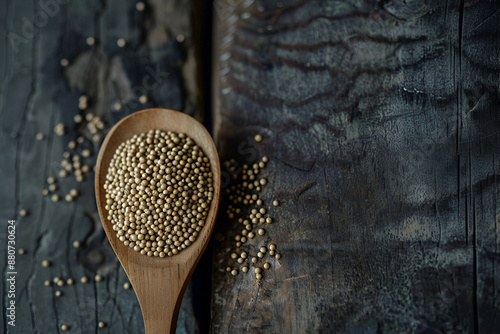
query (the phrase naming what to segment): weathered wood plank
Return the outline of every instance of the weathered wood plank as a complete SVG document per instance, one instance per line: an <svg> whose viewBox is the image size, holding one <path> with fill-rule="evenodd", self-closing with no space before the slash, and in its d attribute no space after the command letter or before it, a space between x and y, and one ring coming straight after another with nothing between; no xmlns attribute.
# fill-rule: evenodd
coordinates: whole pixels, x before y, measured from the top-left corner
<svg viewBox="0 0 500 334"><path fill-rule="evenodd" d="M195 65L186 55L192 53L191 2L163 1L146 2L146 11L137 11L135 1L52 1L0 1L2 47L0 51L0 149L0 232L2 280L2 314L6 314L7 302L5 276L7 269L7 220L16 219L16 247L25 249L26 254L17 256L16 327L8 327L4 316L0 317L0 332L31 333L58 333L62 324L68 324L72 333L139 333L144 331L141 312L133 290L124 290L123 284L128 281L108 244L96 211L93 184L93 173L86 174L82 183L76 182L74 175L59 179L57 193L63 199L56 204L42 194L42 189L47 187L47 176L57 177L65 151L80 154L85 147L92 151L92 157L81 160L92 167L99 144L92 142L90 132L72 121L74 116L91 112L102 118L108 128L125 115L146 107L159 106L183 110L200 119L204 116L196 92ZM194 308L197 300L193 299L190 286L185 296L178 323L178 334L199 332ZM166 31L166 37L160 40L144 25L159 10L168 12L172 20L157 22L156 31ZM75 285L45 287L43 282L57 277L75 279ZM79 112L78 101L80 95L89 96L89 110ZM72 187L78 189L80 196L68 204L63 198ZM68 148L68 142L84 135L86 141L73 150ZM56 136L52 130L59 121L66 126L65 136ZM40 264L45 258L53 264L47 269ZM127 40L123 49L117 45L119 37ZM66 69L59 64L64 57L70 61ZM87 45L86 37L95 37L95 45ZM82 276L90 277L89 284L79 283ZM97 327L100 320L108 324L104 330ZM35 139L36 133L44 133L42 142ZM147 103L139 102L140 95L147 95ZM77 249L71 244L78 239L82 246ZM20 209L28 210L28 216L19 216ZM103 276L101 283L94 280L96 273ZM54 296L57 290L63 291L61 297ZM118 101L122 108L113 108Z"/></svg>
<svg viewBox="0 0 500 334"><path fill-rule="evenodd" d="M260 195L274 220L264 238L250 240L241 248L250 251L269 242L275 242L283 256L279 261L273 261L260 286L251 273L234 277L225 272L226 266L241 266L229 258L234 235L242 229L233 219L222 218L219 232L227 237L215 250L212 330L216 333L239 332L307 333L312 332L381 333L420 332L495 332L500 330L498 301L499 239L497 204L499 161L498 74L499 4L487 1L460 2L422 1L263 1L216 2L214 41L214 130L223 160L234 157L240 165L267 154L271 161L262 173L270 181ZM263 134L264 142L256 145L251 138L257 133ZM269 204L275 197L283 203L276 209Z"/></svg>

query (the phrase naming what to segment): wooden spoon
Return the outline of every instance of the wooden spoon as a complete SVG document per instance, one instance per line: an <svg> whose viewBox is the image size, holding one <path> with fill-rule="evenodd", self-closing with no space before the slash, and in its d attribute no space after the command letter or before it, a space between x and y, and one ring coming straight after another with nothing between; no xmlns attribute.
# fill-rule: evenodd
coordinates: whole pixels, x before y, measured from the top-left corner
<svg viewBox="0 0 500 334"><path fill-rule="evenodd" d="M220 182L221 176L219 158L215 145L209 133L203 125L190 116L174 110L156 108L139 111L121 120L111 129L104 140L100 150L96 164L95 177L95 186L97 205L101 220L109 241L126 272L133 286L141 307L147 334L175 333L178 314L183 294L194 269L207 245L214 227L220 196ZM195 242L175 256L162 258L143 255L126 246L116 237L116 233L112 228L112 224L107 218L105 191L103 187L109 164L118 146L136 134L143 133L153 129L157 129L185 134L192 138L210 160L211 168L213 175L213 198L206 221Z"/></svg>

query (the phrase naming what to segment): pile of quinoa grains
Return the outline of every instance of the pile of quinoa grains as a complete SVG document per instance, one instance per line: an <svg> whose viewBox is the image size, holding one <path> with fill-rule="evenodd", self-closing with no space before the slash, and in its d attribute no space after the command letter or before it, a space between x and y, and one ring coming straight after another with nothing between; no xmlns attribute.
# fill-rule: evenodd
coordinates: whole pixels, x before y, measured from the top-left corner
<svg viewBox="0 0 500 334"><path fill-rule="evenodd" d="M182 133L167 132L159 130L152 130L135 136L119 145L109 165L104 186L108 219L112 224L117 237L126 246L144 255L162 257L176 255L194 242L205 224L213 197L213 178L209 159L190 137Z"/></svg>
<svg viewBox="0 0 500 334"><path fill-rule="evenodd" d="M282 257L274 243L262 242L259 238L271 239L267 232L267 227L275 221L269 215L268 209L260 195L265 186L269 184L268 179L262 176L261 172L266 166L269 160L268 156L264 156L252 164L240 164L233 159L223 162L224 169L231 177L231 182L223 192L222 203L229 222L229 226L224 235L218 232L215 239L223 243L224 253L229 256L221 262L225 264L225 271L232 276L237 276L241 272L254 274L257 282L261 284L264 277L264 271L274 267L269 261L277 261ZM272 199L268 203L277 208L280 204L277 199ZM262 135L258 134L254 138L255 143L260 143L263 139Z"/></svg>

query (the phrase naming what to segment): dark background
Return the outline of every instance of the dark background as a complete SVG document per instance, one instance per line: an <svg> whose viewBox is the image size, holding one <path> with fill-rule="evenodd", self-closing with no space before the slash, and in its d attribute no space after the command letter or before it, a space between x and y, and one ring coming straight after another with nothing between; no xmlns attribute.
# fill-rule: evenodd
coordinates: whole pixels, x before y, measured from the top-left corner
<svg viewBox="0 0 500 334"><path fill-rule="evenodd" d="M66 323L72 333L142 333L142 314L133 290L122 289L127 279L106 239L95 206L92 172L85 175L83 182L57 176L65 150L77 155L87 147L94 154L82 161L92 167L99 147L86 128L73 122L74 115L92 113L104 119L102 134L121 118L139 109L159 106L183 111L202 121L214 136L222 161L234 158L236 168L267 155L270 161L260 174L269 181L259 194L273 219L264 236L249 241L241 249L250 252L273 241L283 258L269 260L271 268L258 283L252 273L231 276L224 270L228 266L241 267L228 257L241 226L226 214L229 197L224 195L214 238L198 267L184 297L177 328L178 333L248 333L500 333L500 210L497 203L500 162L499 73L500 2L485 0L456 1L390 0L256 1L252 0L188 1L148 0L139 11L135 1L103 0L50 0L42 1L0 1L0 231L3 315L7 313L7 221L16 219L16 247L26 251L16 255L16 328L8 327L5 316L1 317L0 332L25 333L56 333ZM57 194L62 197L73 187L81 193L73 202L54 202L42 194L49 176L59 177ZM74 285L44 287L43 282L57 277L75 279ZM82 136L85 141L74 150L67 149L68 142ZM57 123L64 123L67 132L59 137L53 130ZM79 111L79 96L88 96L88 109ZM116 45L119 38L127 40L124 48ZM88 284L79 283L82 276L91 278ZM92 46L85 42L90 35L96 40ZM263 135L260 144L253 140L255 134ZM242 216L256 206L244 206ZM50 260L51 267L42 267L42 260ZM275 198L281 202L277 208L270 204ZM78 249L71 246L76 239L82 244ZM147 103L140 103L140 95L147 95ZM101 283L94 280L96 273L103 276ZM42 141L36 139L37 132L45 135Z"/></svg>

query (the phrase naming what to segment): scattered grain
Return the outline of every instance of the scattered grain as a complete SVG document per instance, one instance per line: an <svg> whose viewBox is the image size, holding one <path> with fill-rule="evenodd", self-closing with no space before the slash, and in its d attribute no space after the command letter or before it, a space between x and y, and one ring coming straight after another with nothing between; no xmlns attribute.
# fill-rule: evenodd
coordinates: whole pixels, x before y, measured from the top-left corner
<svg viewBox="0 0 500 334"><path fill-rule="evenodd" d="M75 123L79 124L80 123L84 120L83 119L82 115L78 114L76 115L75 115L73 119Z"/></svg>
<svg viewBox="0 0 500 334"><path fill-rule="evenodd" d="M65 131L65 129L64 124L60 123L59 123L54 127L54 131L57 135L61 136L64 135Z"/></svg>
<svg viewBox="0 0 500 334"><path fill-rule="evenodd" d="M135 6L138 11L144 11L145 7L145 6L144 2L140 1L136 3L136 6Z"/></svg>
<svg viewBox="0 0 500 334"><path fill-rule="evenodd" d="M99 121L96 122L96 125L97 129L102 130L104 129L104 124L103 122L99 120Z"/></svg>

